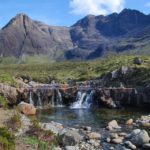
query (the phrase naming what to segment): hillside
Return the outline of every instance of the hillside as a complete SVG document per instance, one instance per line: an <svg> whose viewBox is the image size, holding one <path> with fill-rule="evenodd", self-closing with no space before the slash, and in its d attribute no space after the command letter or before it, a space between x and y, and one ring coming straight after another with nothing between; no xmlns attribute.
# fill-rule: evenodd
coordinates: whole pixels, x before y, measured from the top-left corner
<svg viewBox="0 0 150 150"><path fill-rule="evenodd" d="M125 85L130 86L130 85L135 86L145 86L150 85L150 58L146 56L142 56L141 58L143 62L141 65L138 65L134 64L134 59L137 57L133 56L113 56L99 60L90 61L68 62L62 62L47 64L28 64L0 65L0 83L7 83L7 84L16 86L16 84L14 78L18 77L20 78L21 77L25 79L36 81L44 83L49 83L53 80L54 80L60 83L66 83L72 81L85 81L98 79L99 80L104 78L104 81L117 83L118 82L123 82ZM122 69L123 65L127 74L126 74L122 76L120 73L116 80L112 79L112 72L118 70Z"/></svg>
<svg viewBox="0 0 150 150"><path fill-rule="evenodd" d="M50 26L38 21L33 20L25 14L19 14L15 17L5 26L0 30L0 49L1 63L27 63L25 62L34 63L47 63L52 61L61 60L79 59L82 60L93 59L97 58L111 54L117 53L140 54L150 54L150 15L146 15L136 10L124 9L120 14L114 13L107 16L100 15L100 16L89 15L80 20L72 26L68 27Z"/></svg>

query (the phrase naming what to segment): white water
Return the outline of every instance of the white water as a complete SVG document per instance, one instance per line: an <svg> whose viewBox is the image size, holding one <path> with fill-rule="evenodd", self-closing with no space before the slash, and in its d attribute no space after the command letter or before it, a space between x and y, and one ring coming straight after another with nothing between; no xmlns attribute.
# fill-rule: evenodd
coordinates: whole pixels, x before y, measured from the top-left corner
<svg viewBox="0 0 150 150"><path fill-rule="evenodd" d="M41 99L40 92L38 92L38 106L42 108L42 103Z"/></svg>
<svg viewBox="0 0 150 150"><path fill-rule="evenodd" d="M32 98L32 91L30 91L29 96L29 100L30 104L34 105L34 102Z"/></svg>
<svg viewBox="0 0 150 150"><path fill-rule="evenodd" d="M76 102L72 104L74 105L71 106L71 108L75 109L79 108L77 109L84 108L90 108L93 100L93 97L94 91L91 91L90 94L89 94L85 92L82 93L80 90L77 94Z"/></svg>
<svg viewBox="0 0 150 150"><path fill-rule="evenodd" d="M57 93L57 95L56 102L57 100L56 105L58 107L62 107L63 106L62 103L62 96L60 91L58 90L60 89L56 89Z"/></svg>
<svg viewBox="0 0 150 150"><path fill-rule="evenodd" d="M60 91L58 90L60 89L54 88L53 89L53 90L51 102L51 106L54 107L63 107L62 102L63 104L62 100L62 96Z"/></svg>

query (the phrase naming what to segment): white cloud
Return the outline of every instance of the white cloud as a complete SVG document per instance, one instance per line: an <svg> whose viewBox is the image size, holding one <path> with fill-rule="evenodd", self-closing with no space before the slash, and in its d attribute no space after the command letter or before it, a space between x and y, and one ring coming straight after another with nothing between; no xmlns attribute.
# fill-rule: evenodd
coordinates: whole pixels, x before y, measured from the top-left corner
<svg viewBox="0 0 150 150"><path fill-rule="evenodd" d="M146 3L146 6L149 7L150 7L150 2Z"/></svg>
<svg viewBox="0 0 150 150"><path fill-rule="evenodd" d="M71 9L71 13L79 15L85 15L89 14L98 15L102 14L105 15L113 12L117 12L121 11L124 7L125 0L71 0L70 2L70 6L72 10Z"/></svg>

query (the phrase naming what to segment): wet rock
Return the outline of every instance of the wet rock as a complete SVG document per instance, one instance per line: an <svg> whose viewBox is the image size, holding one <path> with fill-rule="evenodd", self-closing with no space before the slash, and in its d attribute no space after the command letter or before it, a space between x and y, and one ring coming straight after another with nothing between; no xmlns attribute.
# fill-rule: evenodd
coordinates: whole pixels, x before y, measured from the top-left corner
<svg viewBox="0 0 150 150"><path fill-rule="evenodd" d="M122 127L118 126L118 124L116 120L112 120L112 121L108 123L107 129L109 130L118 129Z"/></svg>
<svg viewBox="0 0 150 150"><path fill-rule="evenodd" d="M131 134L131 140L130 141L137 146L141 146L147 143L149 143L150 139L149 135L148 134L145 130L141 130L139 131L135 133L136 132L132 133Z"/></svg>
<svg viewBox="0 0 150 150"><path fill-rule="evenodd" d="M126 121L126 125L133 125L133 119L130 119Z"/></svg>
<svg viewBox="0 0 150 150"><path fill-rule="evenodd" d="M120 135L118 136L122 137L126 137L127 135L127 133L122 132L118 134Z"/></svg>
<svg viewBox="0 0 150 150"><path fill-rule="evenodd" d="M76 146L67 146L66 145L65 150L78 150L80 149Z"/></svg>
<svg viewBox="0 0 150 150"><path fill-rule="evenodd" d="M118 144L115 148L115 150L132 150L130 149L129 149L123 146Z"/></svg>
<svg viewBox="0 0 150 150"><path fill-rule="evenodd" d="M81 128L86 131L91 131L93 129L89 126L82 126Z"/></svg>
<svg viewBox="0 0 150 150"><path fill-rule="evenodd" d="M80 134L78 132L70 130L65 130L65 132L64 130L60 136L59 140L60 144L64 145L65 146L74 146L80 142L81 138Z"/></svg>
<svg viewBox="0 0 150 150"><path fill-rule="evenodd" d="M117 139L112 139L112 143L117 144L119 144L123 142L124 141L120 138L115 138Z"/></svg>
<svg viewBox="0 0 150 150"><path fill-rule="evenodd" d="M108 137L106 140L107 143L110 143L111 141L110 137L109 139Z"/></svg>
<svg viewBox="0 0 150 150"><path fill-rule="evenodd" d="M125 146L133 150L136 150L136 146L129 141L127 141L123 144L125 144Z"/></svg>
<svg viewBox="0 0 150 150"><path fill-rule="evenodd" d="M148 144L144 144L143 147L145 150L150 150L150 143L146 143Z"/></svg>
<svg viewBox="0 0 150 150"><path fill-rule="evenodd" d="M142 126L145 127L150 128L150 123L144 122L143 121Z"/></svg>
<svg viewBox="0 0 150 150"><path fill-rule="evenodd" d="M49 130L51 131L57 135L63 130L63 128L62 124L57 123L53 122L49 122L51 123L40 123L41 128L46 131Z"/></svg>
<svg viewBox="0 0 150 150"><path fill-rule="evenodd" d="M96 132L92 132L87 135L87 139L100 139L101 137L102 136L98 133Z"/></svg>
<svg viewBox="0 0 150 150"><path fill-rule="evenodd" d="M95 147L98 147L100 145L100 141L98 140L91 139L89 140L91 141L87 142Z"/></svg>
<svg viewBox="0 0 150 150"><path fill-rule="evenodd" d="M117 139L118 138L118 134L116 133L111 133L110 136L111 139Z"/></svg>
<svg viewBox="0 0 150 150"><path fill-rule="evenodd" d="M114 147L110 147L109 150L115 150L115 148Z"/></svg>
<svg viewBox="0 0 150 150"><path fill-rule="evenodd" d="M23 102L22 102L18 104L18 107L19 111L26 115L35 115L36 113L36 108L31 104Z"/></svg>

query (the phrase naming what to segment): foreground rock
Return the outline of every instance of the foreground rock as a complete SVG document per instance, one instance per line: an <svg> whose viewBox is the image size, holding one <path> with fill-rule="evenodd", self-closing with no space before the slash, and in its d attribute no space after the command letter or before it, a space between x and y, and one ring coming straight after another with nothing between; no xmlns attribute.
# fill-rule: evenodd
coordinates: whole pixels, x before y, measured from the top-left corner
<svg viewBox="0 0 150 150"><path fill-rule="evenodd" d="M145 144L149 143L150 139L149 135L148 134L145 130L135 129L137 130L133 130L129 137L131 142L137 146L143 146Z"/></svg>
<svg viewBox="0 0 150 150"><path fill-rule="evenodd" d="M20 112L26 115L35 115L36 113L36 108L31 104L26 103L24 102L20 102L22 103L18 104L18 108Z"/></svg>
<svg viewBox="0 0 150 150"><path fill-rule="evenodd" d="M47 123L40 123L41 128L46 131L50 130L51 131L57 135L62 132L63 128L64 129L62 125L63 124L58 123L51 121L53 122Z"/></svg>
<svg viewBox="0 0 150 150"><path fill-rule="evenodd" d="M80 134L76 131L71 130L67 129L69 130L65 129L64 132L63 130L60 136L60 141L59 139L60 144L64 145L65 146L74 146L79 143L82 138L81 138Z"/></svg>
<svg viewBox="0 0 150 150"><path fill-rule="evenodd" d="M109 122L107 127L105 127L109 130L120 129L121 128L118 124L116 120L111 120L113 121Z"/></svg>
<svg viewBox="0 0 150 150"><path fill-rule="evenodd" d="M87 139L100 139L101 137L102 136L98 133L96 132L92 132L87 135Z"/></svg>

